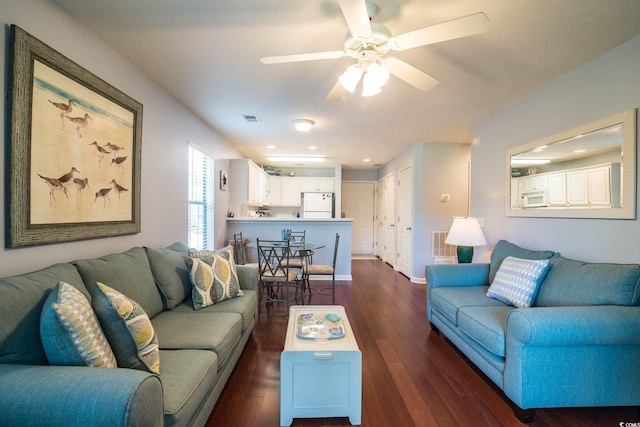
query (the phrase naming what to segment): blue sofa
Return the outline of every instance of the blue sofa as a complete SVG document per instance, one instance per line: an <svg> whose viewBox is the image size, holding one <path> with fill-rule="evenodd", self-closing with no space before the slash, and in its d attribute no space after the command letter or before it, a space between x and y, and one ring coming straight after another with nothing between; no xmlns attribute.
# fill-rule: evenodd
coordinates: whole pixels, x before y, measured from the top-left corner
<svg viewBox="0 0 640 427"><path fill-rule="evenodd" d="M258 318L258 300L256 290L258 276L257 267L237 266L238 277L244 296L225 300L195 311L191 299L191 285L189 271L185 263L189 249L183 244L177 243L166 248L158 249L136 247L124 252L97 258L58 264L19 276L0 279L0 426L7 426L201 426L205 425L218 398L241 354ZM41 340L40 327L42 309L48 296L60 281L68 282L91 300L97 280L104 283L137 302L149 316L158 340L160 351L160 375L137 369L50 365Z"/></svg>
<svg viewBox="0 0 640 427"><path fill-rule="evenodd" d="M497 243L489 264L472 264L430 265L426 267L427 295L427 315L433 331L443 334L474 364L504 392L519 419L524 422L532 422L537 408L618 406L640 406L640 265L588 263L567 259L552 251L530 251L503 240ZM508 256L524 259L549 259L549 265L532 306L524 308L517 308L485 295L503 260Z"/></svg>

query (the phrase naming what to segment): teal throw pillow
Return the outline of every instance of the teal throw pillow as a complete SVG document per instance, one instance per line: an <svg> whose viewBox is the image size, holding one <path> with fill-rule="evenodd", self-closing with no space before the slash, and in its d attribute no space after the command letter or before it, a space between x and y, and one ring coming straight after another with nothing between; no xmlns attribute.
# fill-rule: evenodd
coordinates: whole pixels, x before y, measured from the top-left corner
<svg viewBox="0 0 640 427"><path fill-rule="evenodd" d="M117 364L114 354L99 324L95 314L86 296L79 291L73 286L65 282L59 282L47 298L41 313L40 329L42 343L48 360L51 365L64 365L115 368Z"/></svg>

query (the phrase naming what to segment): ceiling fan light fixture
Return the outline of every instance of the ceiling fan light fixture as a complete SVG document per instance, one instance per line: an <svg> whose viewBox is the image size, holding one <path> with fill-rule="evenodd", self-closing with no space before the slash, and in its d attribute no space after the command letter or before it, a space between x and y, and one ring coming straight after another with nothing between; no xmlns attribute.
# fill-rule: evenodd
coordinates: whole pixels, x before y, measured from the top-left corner
<svg viewBox="0 0 640 427"><path fill-rule="evenodd" d="M307 119L297 119L293 121L293 123L294 127L297 131L307 133L305 132L309 132L312 127L315 123L313 120Z"/></svg>
<svg viewBox="0 0 640 427"><path fill-rule="evenodd" d="M363 85L362 96L364 97L368 97L373 96L380 93L381 92L381 88L371 82L371 79L368 79L366 75L365 76L363 80Z"/></svg>
<svg viewBox="0 0 640 427"><path fill-rule="evenodd" d="M346 90L352 93L354 92L358 83L362 77L363 72L358 65L352 65L346 69L344 73L339 77L339 81L344 88Z"/></svg>
<svg viewBox="0 0 640 427"><path fill-rule="evenodd" d="M369 65L366 71L365 79L369 79L373 85L380 87L384 86L388 82L390 73L388 69L376 63L372 63L374 64Z"/></svg>

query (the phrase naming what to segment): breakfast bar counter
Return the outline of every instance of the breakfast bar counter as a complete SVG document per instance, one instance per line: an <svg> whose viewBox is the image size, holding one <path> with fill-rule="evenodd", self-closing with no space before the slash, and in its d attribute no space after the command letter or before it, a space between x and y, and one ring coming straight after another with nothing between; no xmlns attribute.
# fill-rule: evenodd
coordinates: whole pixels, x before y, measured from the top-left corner
<svg viewBox="0 0 640 427"><path fill-rule="evenodd" d="M351 280L352 219L346 218L325 219L321 218L301 218L262 217L258 218L227 218L227 233L228 240L233 240L233 234L241 232L247 241L255 243L257 238L269 240L280 240L282 228L289 228L295 231L306 231L306 240L324 246L322 249L318 249L313 257L314 263L331 265L335 240L335 233L339 234L340 238L336 263L336 280ZM255 249L250 249L250 262L257 262L257 254Z"/></svg>

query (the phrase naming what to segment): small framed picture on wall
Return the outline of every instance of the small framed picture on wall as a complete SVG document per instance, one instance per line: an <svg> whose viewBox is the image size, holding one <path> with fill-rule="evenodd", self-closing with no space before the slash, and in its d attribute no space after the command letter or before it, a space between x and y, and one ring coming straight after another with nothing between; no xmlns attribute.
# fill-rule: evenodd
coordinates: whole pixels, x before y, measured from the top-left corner
<svg viewBox="0 0 640 427"><path fill-rule="evenodd" d="M221 170L220 173L220 189L223 191L227 191L228 181L227 172Z"/></svg>

